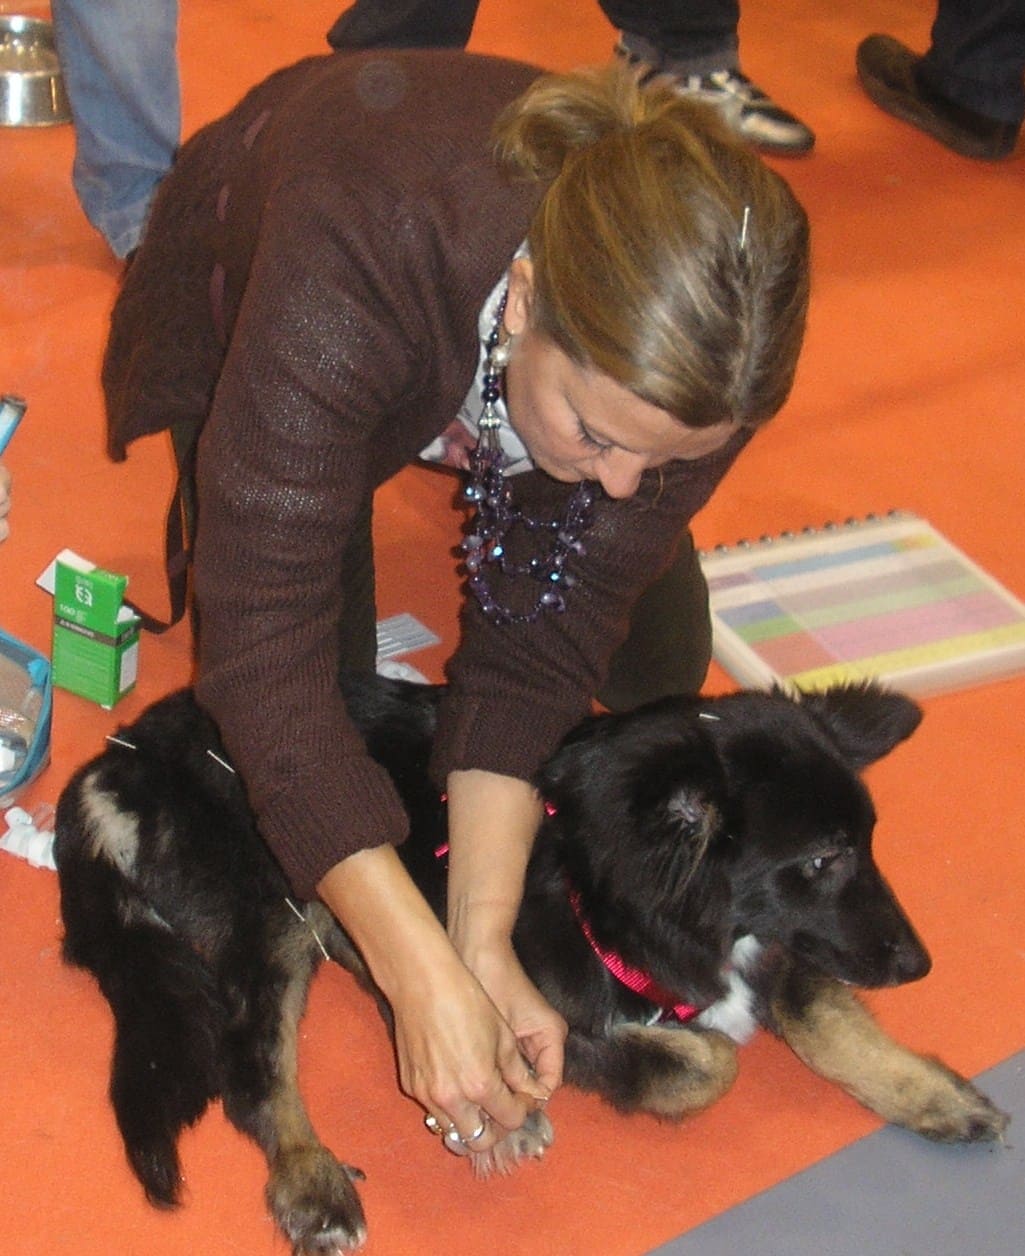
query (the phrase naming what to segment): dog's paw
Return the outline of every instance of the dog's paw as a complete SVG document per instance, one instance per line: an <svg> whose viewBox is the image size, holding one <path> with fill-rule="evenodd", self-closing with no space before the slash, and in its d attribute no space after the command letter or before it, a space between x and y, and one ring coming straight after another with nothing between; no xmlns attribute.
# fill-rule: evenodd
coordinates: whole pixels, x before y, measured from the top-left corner
<svg viewBox="0 0 1025 1256"><path fill-rule="evenodd" d="M486 1178L495 1173L509 1174L521 1161L532 1158L539 1160L554 1141L554 1132L551 1122L542 1110L530 1114L520 1128L511 1132L486 1153L471 1153L471 1161L474 1174L480 1178Z"/></svg>
<svg viewBox="0 0 1025 1256"><path fill-rule="evenodd" d="M366 1225L362 1204L352 1181L364 1178L361 1171L340 1162L323 1147L307 1147L278 1155L267 1188L267 1200L272 1215L293 1246L294 1256L334 1256L361 1248L366 1239Z"/></svg>
<svg viewBox="0 0 1025 1256"><path fill-rule="evenodd" d="M998 1108L971 1083L936 1060L929 1062L935 1070L938 1085L906 1125L922 1136L934 1141L952 1143L969 1143L995 1141L1002 1137L1010 1120L1009 1116Z"/></svg>

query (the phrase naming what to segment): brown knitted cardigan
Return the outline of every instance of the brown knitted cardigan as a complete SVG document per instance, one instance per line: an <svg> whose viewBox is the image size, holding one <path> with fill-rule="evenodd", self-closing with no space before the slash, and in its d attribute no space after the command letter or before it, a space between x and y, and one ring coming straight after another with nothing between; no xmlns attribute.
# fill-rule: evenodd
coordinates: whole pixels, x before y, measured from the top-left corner
<svg viewBox="0 0 1025 1256"><path fill-rule="evenodd" d="M129 442L182 419L205 420L198 454L199 523L194 580L202 619L198 689L249 789L262 829L299 895L308 896L332 864L361 848L402 839L407 823L390 784L364 751L339 694L337 624L347 595L338 574L350 524L362 503L448 425L466 394L477 364L477 314L525 234L545 188L502 175L491 160L488 137L495 116L539 71L513 62L449 52L400 52L315 57L279 72L189 142L160 190L146 237L115 307L104 372L113 456L122 457ZM600 500L566 611L524 626L496 627L466 604L433 764L440 782L453 769L480 768L528 780L567 729L586 712L637 595L667 563L680 532L710 494L744 441L715 455L666 468L663 486L653 474L631 501ZM569 489L538 472L515 478L517 500L537 513L560 514ZM498 587L499 599L516 601L517 591Z"/></svg>

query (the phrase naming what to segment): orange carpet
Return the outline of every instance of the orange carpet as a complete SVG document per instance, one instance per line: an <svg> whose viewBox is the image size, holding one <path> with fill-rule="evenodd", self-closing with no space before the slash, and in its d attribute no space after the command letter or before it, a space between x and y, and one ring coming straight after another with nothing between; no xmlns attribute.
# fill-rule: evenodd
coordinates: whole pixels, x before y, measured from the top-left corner
<svg viewBox="0 0 1025 1256"><path fill-rule="evenodd" d="M992 167L959 158L876 110L859 92L852 66L860 37L880 29L924 47L933 8L925 0L744 0L741 33L744 68L818 131L814 155L778 163L808 207L814 228L815 281L807 348L792 401L749 450L696 524L702 545L901 506L920 512L1023 597L1025 593L1023 277L1025 273L1025 165L1021 156ZM551 1103L559 1140L547 1159L507 1179L480 1185L424 1131L419 1111L398 1093L384 1031L345 973L327 968L316 980L302 1041L304 1091L326 1142L365 1171L371 1253L386 1256L438 1252L637 1256L875 1128L875 1119L810 1075L781 1046L761 1035L743 1054L739 1084L715 1109L679 1129L617 1115L593 1098L564 1090ZM105 1094L111 1030L106 1006L87 977L60 965L55 876L0 853L0 1142L4 1187L3 1250L28 1256L74 1251L77 1256L200 1256L284 1251L264 1210L262 1158L213 1110L183 1141L187 1205L171 1215L149 1209L125 1165ZM0 131L0 391L26 396L30 410L5 459L16 480L11 540L0 548L0 626L41 649L48 649L50 602L33 580L62 546L130 575L136 600L161 603L160 528L171 475L168 449L154 439L117 467L104 460L98 365L119 268L79 214L69 181L73 133L67 128ZM912 741L873 771L880 858L934 953L934 972L921 984L871 999L883 1021L906 1040L973 1074L1025 1046L1025 795L1025 680L928 700L925 724ZM319 49L341 0L282 5L265 0L182 0L181 55L187 132L219 113L272 68ZM413 469L380 495L380 614L412 611L444 639L412 660L435 679L453 642L457 589L449 549L456 534L444 478ZM592 0L483 0L472 46L563 67L606 59L614 36ZM96 751L115 724L189 677L187 632L143 640L139 687L111 714L61 692L56 695L52 763L25 802L54 802L71 768ZM710 688L730 684L714 669Z"/></svg>

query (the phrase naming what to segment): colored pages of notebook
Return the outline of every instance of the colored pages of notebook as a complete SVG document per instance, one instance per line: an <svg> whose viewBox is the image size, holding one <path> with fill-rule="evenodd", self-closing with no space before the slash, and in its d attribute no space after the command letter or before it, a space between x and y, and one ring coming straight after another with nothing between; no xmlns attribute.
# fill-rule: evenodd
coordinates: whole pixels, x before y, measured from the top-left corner
<svg viewBox="0 0 1025 1256"><path fill-rule="evenodd" d="M1025 605L928 523L909 512L890 514L703 552L702 566L709 583L716 660L740 685L763 688L776 684L806 692L837 684L875 680L913 695L924 696L1025 672Z"/></svg>

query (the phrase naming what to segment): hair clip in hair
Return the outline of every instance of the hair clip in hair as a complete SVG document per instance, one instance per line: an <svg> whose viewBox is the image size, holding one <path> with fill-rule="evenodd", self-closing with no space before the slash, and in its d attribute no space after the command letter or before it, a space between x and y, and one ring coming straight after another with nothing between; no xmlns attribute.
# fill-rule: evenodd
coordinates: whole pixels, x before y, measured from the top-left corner
<svg viewBox="0 0 1025 1256"><path fill-rule="evenodd" d="M751 209L750 205L745 205L743 211L741 226L738 241L738 247L741 252L745 251L747 242L749 224Z"/></svg>

